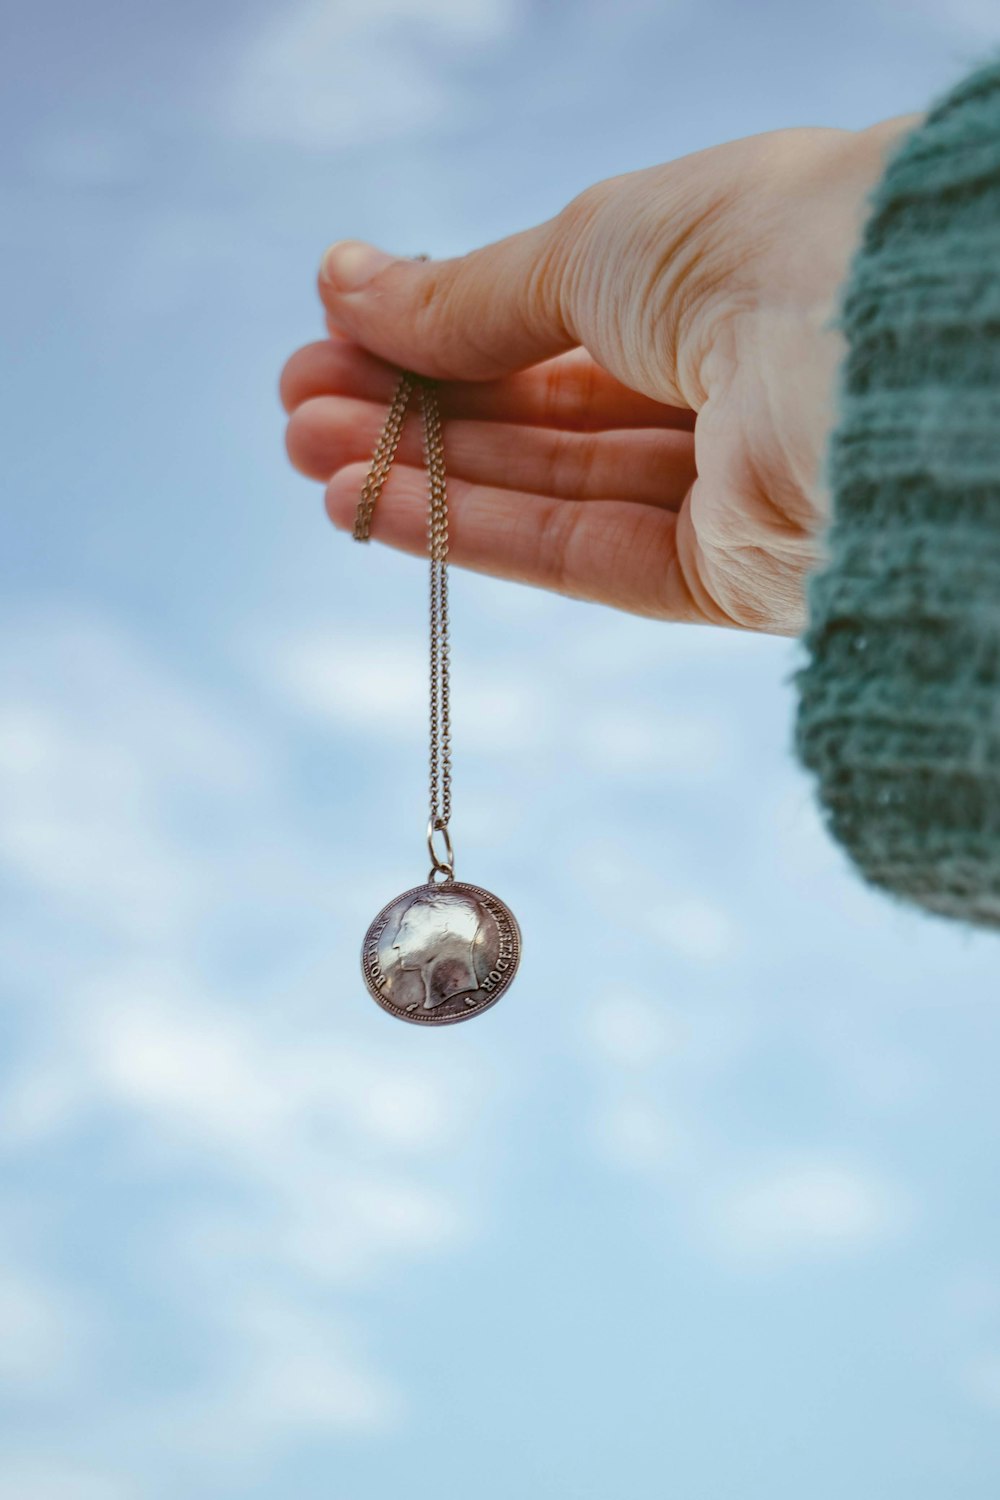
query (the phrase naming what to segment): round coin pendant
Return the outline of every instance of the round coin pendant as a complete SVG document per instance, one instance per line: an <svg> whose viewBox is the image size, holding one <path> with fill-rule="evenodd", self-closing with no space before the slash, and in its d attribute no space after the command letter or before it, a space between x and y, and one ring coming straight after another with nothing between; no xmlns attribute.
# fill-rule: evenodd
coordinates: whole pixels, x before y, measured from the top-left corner
<svg viewBox="0 0 1000 1500"><path fill-rule="evenodd" d="M427 846L432 866L426 883L403 893L384 907L369 927L362 948L362 971L367 988L380 1007L401 1019L423 1025L437 1026L462 1021L491 1007L507 989L519 964L521 939L518 926L507 905L489 891L454 879L454 853L449 828L451 809L451 720L449 675L448 504L441 417L436 380L402 370L357 506L353 535L361 543L369 540L374 510L396 453L411 394L417 389L423 414L423 444L428 478L429 631L430 652L429 795Z"/></svg>
<svg viewBox="0 0 1000 1500"><path fill-rule="evenodd" d="M507 906L489 891L451 878L441 883L429 882L405 892L387 904L369 926L362 949L362 973L371 995L383 1009L403 1020L431 1026L459 1022L480 1013L496 1003L512 981L520 960L521 940L518 924Z"/></svg>

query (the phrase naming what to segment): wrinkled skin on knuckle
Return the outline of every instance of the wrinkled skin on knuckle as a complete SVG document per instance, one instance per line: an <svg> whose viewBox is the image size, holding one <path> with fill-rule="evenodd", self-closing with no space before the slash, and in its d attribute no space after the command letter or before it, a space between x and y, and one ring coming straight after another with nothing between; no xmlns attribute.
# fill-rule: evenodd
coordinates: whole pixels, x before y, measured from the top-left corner
<svg viewBox="0 0 1000 1500"><path fill-rule="evenodd" d="M711 562L711 555L699 538L694 518L695 510L689 503L679 514L675 541L676 577L680 598L690 601L692 619L709 624L737 627L740 623L723 605L717 595L717 584Z"/></svg>
<svg viewBox="0 0 1000 1500"><path fill-rule="evenodd" d="M794 637L800 633L805 623L805 608L803 600L802 577L797 567L770 554L749 549L744 553L729 558L728 576L721 582L720 593L726 610L740 627L758 632Z"/></svg>
<svg viewBox="0 0 1000 1500"><path fill-rule="evenodd" d="M818 331L830 317L856 235L858 213L872 177L873 148L859 146L859 133L848 130L807 128L769 132L699 154L689 162L702 164L698 179L683 189L685 221L678 232L663 236L658 247L660 265L649 286L648 322L666 339L664 354L677 358L679 378L697 407L736 359L747 359L745 329L761 330L762 320L781 317L797 327L806 352L813 346ZM676 184L667 178L667 192L651 204L653 220L667 226L678 217Z"/></svg>
<svg viewBox="0 0 1000 1500"><path fill-rule="evenodd" d="M562 505L558 501L551 505L538 531L537 544L540 562L551 577L551 587L557 592L573 596L576 572L574 552L582 533L585 539L585 517L579 510Z"/></svg>
<svg viewBox="0 0 1000 1500"><path fill-rule="evenodd" d="M563 235L572 241L610 207L614 207L618 202L622 187L634 174L622 174L604 179L589 185L568 202L556 217Z"/></svg>
<svg viewBox="0 0 1000 1500"><path fill-rule="evenodd" d="M704 525L715 527L717 542L727 540L733 545L772 545L781 551L803 546L821 527L825 514L813 481L819 467L821 443L798 405L803 378L794 365L776 375L768 366L755 338L745 331L737 340L741 351L726 379L720 378L699 417L696 432L696 460L703 483L699 494L712 497L711 512L706 505Z"/></svg>
<svg viewBox="0 0 1000 1500"><path fill-rule="evenodd" d="M469 346L476 350L476 332L479 322L467 318L463 311L462 283L453 266L446 264L439 267L428 265L411 306L411 313L416 337L427 349L432 349L442 370L448 372L457 353ZM483 348L483 357L488 359L488 352Z"/></svg>
<svg viewBox="0 0 1000 1500"><path fill-rule="evenodd" d="M702 586L708 591L722 622L750 631L792 636L797 635L805 624L804 573L799 561L775 555L770 549L751 545L720 549L702 546L698 552L698 572Z"/></svg>
<svg viewBox="0 0 1000 1500"><path fill-rule="evenodd" d="M704 152L676 163L607 179L579 195L561 215L565 295L579 336L601 362L655 399L673 392L674 371L687 403L697 409L706 395L699 367L713 343L713 328L742 293L741 268L753 255L740 214L749 228L753 219L744 206L744 187L728 166L724 153Z"/></svg>
<svg viewBox="0 0 1000 1500"><path fill-rule="evenodd" d="M635 233L641 247L643 272L636 290L634 310L637 341L649 363L647 378L655 380L658 370L673 368L689 405L699 411L708 397L707 359L719 349L731 320L740 309L752 304L754 289L742 274L752 258L752 215L738 186L692 184L681 210L675 189L656 196L636 220Z"/></svg>
<svg viewBox="0 0 1000 1500"><path fill-rule="evenodd" d="M703 427L699 479L690 496L690 520L705 586L728 620L739 627L791 634L804 620L804 589L806 576L817 559L820 521L817 509L790 472L780 431L772 425L767 402L757 407L759 381L750 386L740 382L712 396L698 420ZM751 405L740 399L741 394L752 398Z"/></svg>
<svg viewBox="0 0 1000 1500"><path fill-rule="evenodd" d="M587 283L590 261L595 250L594 228L616 201L618 179L610 178L591 185L578 194L552 220L552 232L535 268L538 296L555 296L562 325L595 354L589 320L582 316L584 305L581 290Z"/></svg>

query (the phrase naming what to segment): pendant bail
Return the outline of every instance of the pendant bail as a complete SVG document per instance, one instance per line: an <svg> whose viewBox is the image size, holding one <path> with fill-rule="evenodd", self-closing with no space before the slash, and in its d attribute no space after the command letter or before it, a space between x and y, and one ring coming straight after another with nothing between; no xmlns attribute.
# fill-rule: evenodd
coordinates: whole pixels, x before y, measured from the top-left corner
<svg viewBox="0 0 1000 1500"><path fill-rule="evenodd" d="M454 852L446 822L440 817L428 819L427 844L432 863L427 882L434 884L436 874L444 874L448 880L454 879ZM435 849L434 838L435 833L442 833L444 842L446 858L442 860Z"/></svg>

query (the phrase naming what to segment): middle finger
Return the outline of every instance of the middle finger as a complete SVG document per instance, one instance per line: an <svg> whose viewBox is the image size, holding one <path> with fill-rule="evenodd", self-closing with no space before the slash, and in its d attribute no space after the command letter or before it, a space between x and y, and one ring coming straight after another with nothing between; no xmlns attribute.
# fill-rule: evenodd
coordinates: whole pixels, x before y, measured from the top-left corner
<svg viewBox="0 0 1000 1500"><path fill-rule="evenodd" d="M450 418L444 428L448 471L468 483L541 493L564 499L605 498L609 495L670 509L679 507L696 476L693 434L684 430L634 428L596 432L563 430L505 422ZM385 405L343 396L320 396L302 402L289 418L286 442L292 463L309 477L324 482L345 465L370 458L385 422ZM411 412L402 432L397 451L400 462L419 468L423 461L422 427Z"/></svg>

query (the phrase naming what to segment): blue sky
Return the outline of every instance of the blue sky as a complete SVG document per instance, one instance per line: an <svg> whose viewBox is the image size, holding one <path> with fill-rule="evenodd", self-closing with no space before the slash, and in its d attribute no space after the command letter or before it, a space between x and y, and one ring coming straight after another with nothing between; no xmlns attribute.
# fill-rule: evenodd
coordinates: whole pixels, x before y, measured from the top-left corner
<svg viewBox="0 0 1000 1500"><path fill-rule="evenodd" d="M912 914L861 888L820 828L810 787L789 754L795 643L663 625L453 572L457 873L503 895L523 925L523 968L503 1003L471 1025L430 1032L394 1024L364 994L357 951L371 915L425 873L425 567L331 531L316 489L286 467L275 387L281 361L321 328L312 279L326 242L359 234L403 253L452 254L548 216L590 181L750 132L793 124L858 125L925 104L995 42L994 8L983 2L534 4L481 0L71 6L45 1L7 13L0 230L4 249L5 531L0 658L0 984L0 1500L387 1500L393 1495L662 1500L993 1497L1000 1482L1000 1236L997 1221L997 941Z"/></svg>

